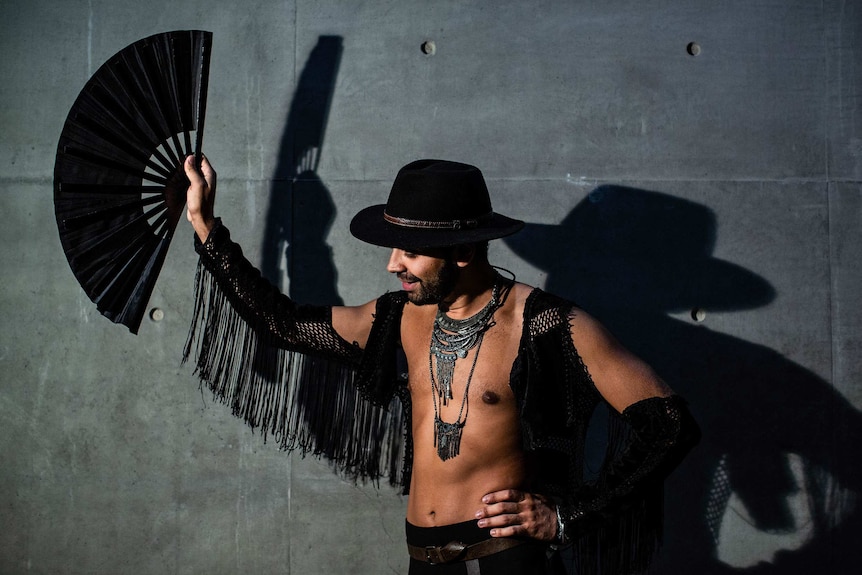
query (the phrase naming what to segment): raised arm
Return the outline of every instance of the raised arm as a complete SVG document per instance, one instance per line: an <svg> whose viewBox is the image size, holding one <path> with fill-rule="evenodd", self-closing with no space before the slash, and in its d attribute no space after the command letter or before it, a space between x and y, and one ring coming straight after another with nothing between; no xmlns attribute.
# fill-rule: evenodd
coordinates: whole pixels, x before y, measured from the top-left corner
<svg viewBox="0 0 862 575"><path fill-rule="evenodd" d="M204 157L199 172L191 159L184 165L190 183L187 194L188 218L195 231L195 248L200 257L196 279L195 312L183 358L194 355L197 375L232 412L265 437L271 433L284 450L298 450L326 458L348 477L374 481L386 476L393 485L402 481L399 453L403 451L403 406L397 389L394 326L400 313L399 301L388 295L358 307L299 306L268 281L243 255L240 246L230 240L230 233L214 214L216 172Z"/></svg>
<svg viewBox="0 0 862 575"><path fill-rule="evenodd" d="M245 259L239 246L230 240L229 232L214 215L217 181L216 172L206 157L202 158L200 170L196 169L193 156L189 156L185 163L185 171L190 183L187 193L187 217L197 236L196 249L201 258L201 263L213 276L219 287L240 316L257 330L266 330L278 344L287 348L339 357L351 355L350 345L364 349L374 319L375 301L353 307L304 306L294 302L261 276L260 272Z"/></svg>

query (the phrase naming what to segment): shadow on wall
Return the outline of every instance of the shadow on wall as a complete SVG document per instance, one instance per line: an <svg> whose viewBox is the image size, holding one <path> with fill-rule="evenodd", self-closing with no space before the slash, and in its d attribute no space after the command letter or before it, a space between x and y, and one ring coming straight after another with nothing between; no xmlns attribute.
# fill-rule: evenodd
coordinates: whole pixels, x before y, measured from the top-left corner
<svg viewBox="0 0 862 575"><path fill-rule="evenodd" d="M715 215L704 206L661 193L607 185L594 190L557 226L531 224L505 242L521 257L548 273L547 290L574 300L608 326L628 348L647 361L679 393L687 398L703 430L703 441L666 483L666 544L655 567L658 573L778 573L785 574L844 573L862 563L862 550L855 540L862 520L852 501L862 488L862 478L853 453L862 440L862 416L823 379L765 347L712 331L704 325L671 318L667 313L703 309L722 312L763 306L775 298L774 290L766 281L743 268L711 257L716 233ZM757 546L759 534L781 549L769 562L733 567L722 561L722 547ZM730 543L730 537L740 538L739 526L727 530L727 520L742 517L749 536ZM791 544L794 534L803 534L804 540Z"/></svg>
<svg viewBox="0 0 862 575"><path fill-rule="evenodd" d="M862 531L862 513L853 503L862 486L862 466L854 465L855 446L862 444L862 416L824 380L768 348L710 330L707 326L668 317L671 312L744 310L766 305L776 296L772 287L763 279L736 265L711 257L717 231L714 214L704 206L661 193L614 186L598 187L557 226L531 224L505 242L522 258L548 273L547 290L574 300L606 324L634 352L651 364L691 405L704 433L703 441L666 483L667 543L658 561L656 572L675 575L733 573L799 575L854 572L862 560L862 548L856 539ZM277 285L287 276L301 281L292 281L287 293L302 303L340 304L331 249L326 241L336 210L330 192L316 174L342 49L341 37L321 36L303 70L289 111L271 191L262 249L261 273ZM759 545L764 537L779 550L769 562L734 568L723 562L722 548ZM738 520L730 529L728 518Z"/></svg>
<svg viewBox="0 0 862 575"><path fill-rule="evenodd" d="M289 111L279 150L278 161L270 193L262 244L261 271L264 277L284 289L284 279L293 278L286 293L297 301L310 304L341 305L343 301L336 291L337 276L330 247L326 241L335 213L335 206L330 192L317 175L328 117L342 52L342 38L338 36L320 36L303 69Z"/></svg>
<svg viewBox="0 0 862 575"><path fill-rule="evenodd" d="M335 206L330 192L316 173L321 154L327 122L342 52L342 38L338 36L320 36L302 71L289 110L279 149L276 170L272 180L262 241L260 271L263 276L293 299L304 304L340 305L344 302L337 292L337 274L327 237L335 215ZM278 382L281 376L281 363L278 349L261 345L255 347L253 368L257 375L271 382ZM286 290L287 278L293 278Z"/></svg>

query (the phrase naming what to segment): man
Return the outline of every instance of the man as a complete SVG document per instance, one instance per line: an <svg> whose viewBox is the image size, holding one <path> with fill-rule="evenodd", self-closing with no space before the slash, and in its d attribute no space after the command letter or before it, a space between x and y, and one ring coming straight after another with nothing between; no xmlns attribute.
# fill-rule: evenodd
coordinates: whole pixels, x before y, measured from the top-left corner
<svg viewBox="0 0 862 575"><path fill-rule="evenodd" d="M404 166L396 177L387 204L365 208L351 221L351 233L362 241L392 248L387 270L397 276L402 289L357 307L300 307L259 277L213 212L217 175L205 158L199 174L190 158L185 165L190 184L187 205L205 278L198 284L199 348L198 365L202 379L252 425L275 431L284 445L327 455L353 476L376 478L386 472L374 467L378 461L409 493L406 530L411 574L561 573L558 557L548 551L571 542L578 573L624 573L645 568L660 534L660 481L698 440L698 430L684 405L648 366L624 349L597 321L570 303L500 275L487 259L487 242L519 231L524 223L493 212L483 176L476 167L454 162L424 159ZM595 406L603 399L632 429L624 450L615 440L598 481L586 483L583 472L585 430ZM279 381L267 381L253 365L261 353L248 350L265 343L303 355L278 359ZM400 479L391 473L399 453L404 456ZM407 426L407 443L398 448L399 425ZM399 356L406 362L407 378L400 378Z"/></svg>

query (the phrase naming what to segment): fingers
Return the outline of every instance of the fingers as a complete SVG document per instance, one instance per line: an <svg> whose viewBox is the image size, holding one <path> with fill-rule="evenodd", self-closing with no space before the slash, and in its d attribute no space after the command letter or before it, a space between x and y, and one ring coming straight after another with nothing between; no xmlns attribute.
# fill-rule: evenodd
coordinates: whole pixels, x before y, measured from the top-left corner
<svg viewBox="0 0 862 575"><path fill-rule="evenodd" d="M524 500L526 494L516 490L508 489L489 493L483 497L481 501L487 505L475 514L478 519L508 515L518 514L520 510L520 502Z"/></svg>
<svg viewBox="0 0 862 575"><path fill-rule="evenodd" d="M554 509L549 505L544 497L515 490L504 490L487 494L482 500L486 505L476 513L479 528L491 528L491 537L510 537L525 536L545 540L553 539L556 527L556 514Z"/></svg>
<svg viewBox="0 0 862 575"><path fill-rule="evenodd" d="M200 169L198 169L195 163L195 158L192 154L186 157L184 164L184 170L192 186L201 186L206 185L214 194L216 181L216 173L206 156L202 156Z"/></svg>
<svg viewBox="0 0 862 575"><path fill-rule="evenodd" d="M195 165L195 161L194 156L190 155L185 158L184 167L185 173L192 186L203 184L203 178L201 173L200 173Z"/></svg>
<svg viewBox="0 0 862 575"><path fill-rule="evenodd" d="M185 173L189 181L189 187L187 191L187 208L186 213L188 221L193 222L195 217L199 216L202 208L204 192L205 181L195 165L194 157L190 155L186 157L184 164Z"/></svg>
<svg viewBox="0 0 862 575"><path fill-rule="evenodd" d="M196 166L194 156L187 156L184 163L184 170L189 182L186 198L186 215L188 220L192 225L201 241L205 241L214 224L213 208L215 196L216 173L206 157L202 157L200 169Z"/></svg>
<svg viewBox="0 0 862 575"><path fill-rule="evenodd" d="M482 499L483 503L490 504L507 501L516 501L514 502L522 501L525 497L526 493L512 489L507 489L505 490L496 491L485 495Z"/></svg>
<svg viewBox="0 0 862 575"><path fill-rule="evenodd" d="M208 185L211 195L214 196L216 189L216 173L206 156L202 156L201 165L201 171Z"/></svg>

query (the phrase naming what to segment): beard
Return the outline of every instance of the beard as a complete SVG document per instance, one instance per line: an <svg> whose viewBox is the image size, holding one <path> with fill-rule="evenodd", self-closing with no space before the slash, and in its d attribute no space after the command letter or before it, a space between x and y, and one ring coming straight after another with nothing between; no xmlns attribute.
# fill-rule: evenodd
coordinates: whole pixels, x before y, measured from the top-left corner
<svg viewBox="0 0 862 575"><path fill-rule="evenodd" d="M415 305L438 305L448 296L453 292L457 283L460 273L460 269L454 261L446 260L443 265L435 276L424 279L415 278L414 276L407 276L406 280L411 281L419 280L414 290L408 292L408 300Z"/></svg>

